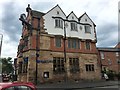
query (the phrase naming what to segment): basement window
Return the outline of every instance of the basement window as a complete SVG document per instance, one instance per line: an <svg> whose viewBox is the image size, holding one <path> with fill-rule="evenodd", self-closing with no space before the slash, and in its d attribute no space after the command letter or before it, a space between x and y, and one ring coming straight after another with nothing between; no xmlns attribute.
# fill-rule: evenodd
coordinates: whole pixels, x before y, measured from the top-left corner
<svg viewBox="0 0 120 90"><path fill-rule="evenodd" d="M94 65L92 64L86 64L86 71L94 71Z"/></svg>

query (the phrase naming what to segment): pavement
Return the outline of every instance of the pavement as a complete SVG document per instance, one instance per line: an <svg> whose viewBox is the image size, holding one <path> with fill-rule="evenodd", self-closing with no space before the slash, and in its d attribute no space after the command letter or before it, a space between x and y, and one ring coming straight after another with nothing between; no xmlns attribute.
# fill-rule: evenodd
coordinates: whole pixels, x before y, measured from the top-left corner
<svg viewBox="0 0 120 90"><path fill-rule="evenodd" d="M110 86L118 85L120 88L120 81L115 80L117 81L109 81L101 80L99 81L83 81L69 82L59 82L53 83L39 84L38 83L37 88L42 88L40 89L45 88L56 88L59 89L57 88L71 89L78 89L91 88L101 87Z"/></svg>

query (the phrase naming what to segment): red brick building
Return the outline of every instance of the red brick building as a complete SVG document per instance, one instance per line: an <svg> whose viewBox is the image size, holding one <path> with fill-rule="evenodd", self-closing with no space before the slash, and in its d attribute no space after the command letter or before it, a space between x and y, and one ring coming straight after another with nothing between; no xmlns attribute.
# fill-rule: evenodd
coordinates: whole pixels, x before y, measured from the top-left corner
<svg viewBox="0 0 120 90"><path fill-rule="evenodd" d="M99 64L102 70L104 71L105 70L106 71L111 70L115 72L116 73L120 72L120 43L119 43L113 48L98 48L98 56Z"/></svg>
<svg viewBox="0 0 120 90"><path fill-rule="evenodd" d="M96 36L96 26L89 16L85 13L81 16L78 19L73 10L67 17L61 8L57 5L54 7L46 13L44 13L37 11L31 9L30 6L26 8L27 12L27 16L22 24L23 24L22 32L22 36L19 43L17 56L18 72L17 70L18 76L18 80L21 81L41 82L51 82L69 80L80 80L85 79L94 80L100 79L100 68L98 64L96 44L97 43ZM22 15L21 18L25 18Z"/></svg>

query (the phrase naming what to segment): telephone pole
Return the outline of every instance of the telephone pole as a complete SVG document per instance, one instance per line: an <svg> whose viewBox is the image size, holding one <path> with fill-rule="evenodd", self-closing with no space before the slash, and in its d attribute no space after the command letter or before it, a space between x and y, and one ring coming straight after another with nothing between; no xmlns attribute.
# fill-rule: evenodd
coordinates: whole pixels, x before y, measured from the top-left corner
<svg viewBox="0 0 120 90"><path fill-rule="evenodd" d="M3 37L3 34L0 34L0 58L1 60L1 56L2 46ZM2 82L2 61L0 60L0 82Z"/></svg>

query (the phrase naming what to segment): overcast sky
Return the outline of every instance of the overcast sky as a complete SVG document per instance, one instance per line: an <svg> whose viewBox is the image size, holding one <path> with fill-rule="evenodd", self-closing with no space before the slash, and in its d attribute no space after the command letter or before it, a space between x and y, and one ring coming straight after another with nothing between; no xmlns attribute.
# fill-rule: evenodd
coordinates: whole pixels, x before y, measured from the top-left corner
<svg viewBox="0 0 120 90"><path fill-rule="evenodd" d="M21 21L19 21L19 18L20 14L25 13L26 13L26 8L28 4L30 4L32 9L35 10L37 10L45 13L58 4L66 15L67 15L72 11L77 15L75 16L79 17L85 12L87 13L89 17L93 20L96 25L97 38L98 42L97 43L97 47L114 47L118 42L118 4L119 0L23 0L1 0L0 3L0 34L3 34L3 40L1 57L10 57L15 58L17 54L17 50L19 42L19 40L21 36L22 26Z"/></svg>

